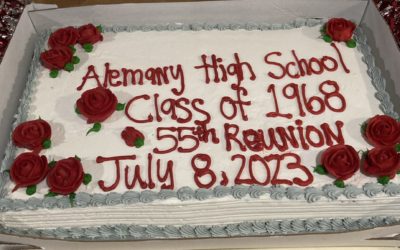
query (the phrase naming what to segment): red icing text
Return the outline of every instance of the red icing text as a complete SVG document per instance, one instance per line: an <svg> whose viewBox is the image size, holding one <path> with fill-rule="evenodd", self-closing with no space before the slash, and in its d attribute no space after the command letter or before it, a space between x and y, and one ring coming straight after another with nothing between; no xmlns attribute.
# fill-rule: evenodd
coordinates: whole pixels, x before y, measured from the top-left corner
<svg viewBox="0 0 400 250"><path fill-rule="evenodd" d="M277 59L281 57L282 53L278 51L272 52L265 55L264 60L267 65L272 65L278 69L268 72L267 75L274 79L281 79L287 76L293 79L298 79L305 76L318 75L322 75L325 71L330 72L335 72L338 68L339 64L346 73L350 73L350 71L344 62L343 57L340 51L333 42L331 47L333 47L339 62L334 57L328 56L324 56L320 59L313 57L307 59L303 58L299 58L295 50L291 50L291 53L294 60L285 64L278 62Z"/></svg>
<svg viewBox="0 0 400 250"><path fill-rule="evenodd" d="M153 189L156 187L155 180L159 183L162 183L160 187L162 189L174 189L174 179L173 170L174 166L172 161L167 161L166 167L161 167L161 160L159 159L156 160L156 166L154 167L153 157L150 152L147 156L147 162L146 166L144 165L135 164L136 155L128 155L122 156L106 157L98 156L96 159L96 163L101 163L110 161L114 161L115 171L115 179L113 183L108 185L106 183L104 180L99 180L98 183L99 187L105 192L111 191L115 189L120 185L121 179L121 161L129 161L135 165L126 165L124 169L123 177L125 186L128 189L140 188L143 189ZM133 174L131 173L133 168Z"/></svg>
<svg viewBox="0 0 400 250"><path fill-rule="evenodd" d="M117 69L113 69L110 67L110 63L105 63L103 77L102 82L93 64L89 66L87 72L83 78L81 84L77 88L77 90L81 91L87 82L94 82L97 86L101 86L105 88L112 87L123 87L141 85L147 83L160 86L165 85L169 85L172 81L176 81L179 85L179 87L175 87L171 89L172 93L176 95L182 95L185 89L185 81L182 66L179 64L175 66L171 65L170 66L152 67L144 70L140 69L129 69L125 68Z"/></svg>

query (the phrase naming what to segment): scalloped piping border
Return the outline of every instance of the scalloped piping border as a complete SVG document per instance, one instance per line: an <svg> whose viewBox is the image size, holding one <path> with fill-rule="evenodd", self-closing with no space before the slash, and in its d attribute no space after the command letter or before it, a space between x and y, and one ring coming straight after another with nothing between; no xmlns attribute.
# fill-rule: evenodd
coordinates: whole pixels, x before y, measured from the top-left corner
<svg viewBox="0 0 400 250"><path fill-rule="evenodd" d="M137 202L147 203L158 199L162 200L175 197L183 201L193 199L202 200L230 195L239 200L248 194L254 199L268 193L272 199L304 199L310 202L315 202L324 197L333 200L343 196L349 199L353 199L362 194L368 197L372 197L380 193L392 196L400 194L400 185L391 183L385 186L375 183L367 183L361 188L349 185L342 189L329 184L321 188L310 187L306 188L271 186L273 187L251 186L234 186L230 187L218 186L212 190L202 189L194 189L183 187L176 191L161 190L159 193L147 190L140 192L128 191L122 194L117 193L97 194L78 193L74 205L81 207L120 204L129 204ZM310 27L323 24L326 20L322 19L300 19L284 24L178 24L131 26L122 26L104 27L104 31L111 32L157 31L190 30L194 31L203 30L235 30L239 29L254 30L264 30L291 29L306 26ZM373 85L377 91L374 96L381 102L379 108L386 114L396 118L400 117L395 111L389 95L385 90L386 82L381 74L381 70L375 65L375 61L365 35L361 28L356 28L355 38L358 43L357 49L363 54L362 60L367 64L367 73L370 77ZM43 199L33 198L26 200L18 200L6 199L5 183L9 180L8 173L2 171L0 178L0 211L12 211L28 210L40 208L63 208L72 207L68 199L64 197L47 197ZM35 78L40 64L39 59L40 53L44 48L46 40L51 32L47 31L39 35L35 48L32 65L28 77L28 81L19 106L13 128L27 118L26 108L30 102L30 94L36 83ZM6 155L0 169L3 171L7 169L14 157L16 149L10 138L6 151Z"/></svg>
<svg viewBox="0 0 400 250"><path fill-rule="evenodd" d="M193 200L204 200L229 196L239 200L247 196L256 199L263 197L268 197L273 200L280 200L284 199L293 200L299 200L303 199L310 203L317 202L322 199L336 200L342 197L349 199L355 199L361 195L372 198L380 194L391 196L397 196L400 192L400 184L389 183L386 187L378 183L367 183L361 188L349 185L344 188L339 188L332 184L327 184L320 189L313 187L304 188L275 186L269 187L258 186L256 185L251 186L237 185L230 187L218 186L211 190L207 189L198 189L194 190L188 187L182 187L176 191L168 190L163 190L156 192L149 190L145 190L140 192L132 191L128 191L122 194L114 192L103 194L90 194L82 192L78 192L72 205L69 198L64 196L56 197L46 197L42 199L36 198L29 198L28 200L10 199L6 198L0 199L0 212L12 211L33 210L42 208L47 209L59 208L84 207L112 206L121 204L128 205L139 203L150 203L156 200L178 199L183 202Z"/></svg>
<svg viewBox="0 0 400 250"><path fill-rule="evenodd" d="M270 220L246 222L232 224L207 226L202 225L194 226L187 225L179 226L159 226L151 225L147 226L118 224L97 227L79 228L32 229L25 228L5 227L0 224L0 232L21 236L36 237L54 239L89 241L102 240L137 240L160 239L179 239L235 237L252 236L294 235L296 234L325 233L332 233L347 232L371 229L377 227L381 227L400 223L400 221L393 217L379 216L377 217L366 217L357 219L349 218L321 219L308 219L304 220L300 219L290 220Z"/></svg>

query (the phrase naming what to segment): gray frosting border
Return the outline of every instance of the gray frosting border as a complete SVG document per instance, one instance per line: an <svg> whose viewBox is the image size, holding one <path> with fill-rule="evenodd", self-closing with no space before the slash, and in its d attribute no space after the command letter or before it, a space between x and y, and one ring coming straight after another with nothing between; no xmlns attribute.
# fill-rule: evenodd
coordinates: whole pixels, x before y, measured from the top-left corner
<svg viewBox="0 0 400 250"><path fill-rule="evenodd" d="M133 191L129 191L122 193L111 192L106 194L91 194L83 192L77 193L72 204L67 196L47 197L41 199L32 197L26 200L4 198L0 199L0 212L45 209L80 207L81 208L88 207L111 206L123 204L124 205L130 205L138 203L150 203L156 200L178 199L183 202L194 200L200 201L213 198L221 198L230 196L238 200L249 197L253 199L265 198L266 197L275 200L280 200L284 199L293 200L305 200L309 203L313 203L322 200L334 201L340 198L355 199L358 197L364 197L372 198L378 195L385 195L388 197L397 196L400 192L400 184L390 183L384 186L378 183L367 183L360 188L352 185L348 185L344 188L339 188L332 184L327 184L321 188L309 187L305 188L276 186L266 187L254 185L250 186L241 185L237 185L229 187L222 186L218 186L212 189L193 189L189 187L182 187L175 191L171 190L162 190L158 192L147 190L139 192Z"/></svg>
<svg viewBox="0 0 400 250"><path fill-rule="evenodd" d="M367 36L362 28L358 27L355 31L354 37L357 42L357 48L363 55L362 60L366 63L368 68L367 72L371 79L371 84L375 87L376 91L375 96L381 103L379 106L383 113L396 119L399 119L399 114L394 111L394 104L390 100L390 96L386 90L386 79L382 76L382 72L380 68L375 65L375 59L373 55L372 56L372 51L370 47L367 42Z"/></svg>
<svg viewBox="0 0 400 250"><path fill-rule="evenodd" d="M6 227L0 224L0 232L13 235L54 239L87 241L132 240L167 239L188 239L233 237L287 235L304 234L337 233L364 230L396 224L400 223L399 219L393 217L383 216L378 216L374 217L354 218L313 219L275 220L248 221L239 223L223 225L201 225L193 226L189 225L177 226L159 226L153 225L145 226L130 224L105 225L97 227L77 228L79 227L65 228L41 229Z"/></svg>
<svg viewBox="0 0 400 250"><path fill-rule="evenodd" d="M348 199L353 199L361 195L372 197L378 194L392 196L400 194L400 185L392 183L385 186L377 183L367 183L361 188L349 185L342 189L330 184L319 188L311 187L305 188L273 186L269 187L240 185L230 187L218 186L211 190L203 189L192 189L188 187L182 187L176 191L164 190L157 192L147 190L140 192L128 191L124 193L90 194L82 192L77 194L73 206L81 207L126 204L132 204L138 202L148 203L158 199L163 200L170 198L177 198L182 201L191 200L202 200L230 196L240 199L248 195L255 199L268 194L271 199L304 199L309 202L315 202L323 198L335 200L342 196ZM169 238L172 232L181 232L175 237L184 238L183 232L195 230L191 237L218 237L256 235L265 229L264 235L271 235L272 231L278 234L315 232L337 232L351 230L350 225L358 230L398 223L397 219L389 217L376 217L372 218L352 219L325 219L317 220L319 225L325 225L325 229L320 228L315 231L305 225L315 220L289 220L260 222L265 224L265 228L254 222L243 222L232 226L194 227L187 225L180 227L167 227L149 226L145 227L135 226L141 232L146 232L141 236L136 238L133 230L130 239ZM123 26L103 27L106 32L162 31L185 30L197 31L202 30L235 30L239 29L254 30L264 30L291 29L304 26L312 27L324 23L324 19L301 19L285 24L172 24L147 26ZM1 165L0 184L0 212L30 210L41 208L67 208L72 206L67 197L46 197L42 199L32 198L25 200L17 200L7 199L5 186L10 177L6 171L14 158L16 150L10 139L6 151L6 155ZM118 225L83 229L81 228L40 230L9 228L0 225L1 232L23 235L69 239L113 239L119 236L128 226ZM379 68L375 66L375 61L362 28L358 27L355 33L355 39L358 44L357 48L363 55L363 60L367 65L370 78L373 85L377 91L375 96L381 102L380 107L383 113L396 118L400 117L395 111L389 96L385 89L386 83ZM47 31L39 35L35 50L26 88L22 96L13 127L26 120L28 115L25 111L30 102L30 94L36 83L35 78L40 66L39 56L51 31ZM271 223L278 223L276 230L268 231ZM236 227L240 233L235 233Z"/></svg>

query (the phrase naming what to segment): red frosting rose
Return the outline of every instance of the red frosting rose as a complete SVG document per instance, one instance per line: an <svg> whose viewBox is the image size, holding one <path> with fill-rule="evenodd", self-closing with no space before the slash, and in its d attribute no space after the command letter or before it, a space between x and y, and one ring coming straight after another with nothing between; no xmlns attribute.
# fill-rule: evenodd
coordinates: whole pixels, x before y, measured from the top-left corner
<svg viewBox="0 0 400 250"><path fill-rule="evenodd" d="M99 41L103 41L103 37L99 29L98 29L92 24L86 24L88 25L84 25L78 28L79 36L80 36L78 40L79 44L83 45L86 44L93 44Z"/></svg>
<svg viewBox="0 0 400 250"><path fill-rule="evenodd" d="M137 140L140 139L144 140L144 135L139 131L132 127L128 126L121 132L121 136L124 140L127 145L133 147L133 146L137 146Z"/></svg>
<svg viewBox="0 0 400 250"><path fill-rule="evenodd" d="M59 46L66 46L75 45L77 42L79 37L79 33L77 29L73 27L69 26L69 27L59 29L52 33L49 38L48 43L49 47L54 48L58 47Z"/></svg>
<svg viewBox="0 0 400 250"><path fill-rule="evenodd" d="M375 146L393 146L398 143L400 143L400 123L391 117L386 115L376 115L368 121L365 132L365 136L370 143Z"/></svg>
<svg viewBox="0 0 400 250"><path fill-rule="evenodd" d="M85 91L77 101L76 104L78 110L83 116L87 118L87 123L92 123L101 122L108 118L116 109L117 103L117 99L115 95L108 89L101 87L96 88Z"/></svg>
<svg viewBox="0 0 400 250"><path fill-rule="evenodd" d="M341 18L332 18L327 22L325 27L326 27L325 31L327 35L329 35L332 39L332 40L340 42L341 41L347 41L351 39L356 26L354 23L348 20Z"/></svg>
<svg viewBox="0 0 400 250"><path fill-rule="evenodd" d="M57 161L54 167L50 171L47 177L47 183L49 187L51 192L63 195L67 195L76 191L83 182L84 174L82 165L79 159L73 157Z"/></svg>
<svg viewBox="0 0 400 250"><path fill-rule="evenodd" d="M26 148L31 150L40 151L43 147L42 145L44 141L50 139L51 135L51 128L49 124L45 121L40 119L24 122L18 125L15 129L12 134L12 139L14 144L19 147Z"/></svg>
<svg viewBox="0 0 400 250"><path fill-rule="evenodd" d="M345 180L351 177L354 173L358 171L360 167L360 159L358 154L352 146L346 145L335 145L330 147L324 151L321 157L321 162L329 174L330 174L339 180Z"/></svg>
<svg viewBox="0 0 400 250"><path fill-rule="evenodd" d="M400 154L397 153L393 147L383 147L381 148L374 148L368 152L363 165L363 172L367 175L376 177L380 177L387 176L391 179L395 177L400 168Z"/></svg>
<svg viewBox="0 0 400 250"><path fill-rule="evenodd" d="M64 46L58 46L60 47L53 48L49 50L42 52L40 56L41 61L44 67L45 67L51 70L56 69L63 69L66 64L72 61L73 54L72 50L68 47Z"/></svg>
<svg viewBox="0 0 400 250"><path fill-rule="evenodd" d="M47 163L47 158L44 156L40 156L37 154L29 152L20 154L15 160L13 164L10 169L10 177L13 182L15 182L16 186L13 190L14 191L21 187L25 187L38 184L40 182L45 178L47 174L49 169Z"/></svg>

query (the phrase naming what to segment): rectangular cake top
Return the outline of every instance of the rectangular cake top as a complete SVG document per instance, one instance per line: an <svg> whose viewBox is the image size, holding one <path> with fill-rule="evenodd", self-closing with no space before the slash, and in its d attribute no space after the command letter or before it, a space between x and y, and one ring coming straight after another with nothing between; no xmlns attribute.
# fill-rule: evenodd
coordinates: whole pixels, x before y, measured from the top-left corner
<svg viewBox="0 0 400 250"><path fill-rule="evenodd" d="M38 146L23 144L23 135L13 136L13 141L18 147L15 157L32 151L46 158L49 168L45 181L31 185L10 182L8 197L25 199L59 194L64 195L82 192L91 194L151 190L210 189L243 185L270 187L279 185L320 188L328 184L361 186L383 176L374 176L359 170L362 153L372 148L370 138L366 138L361 129L364 122L382 113L365 61L352 35L355 25L347 21L336 25L347 25L349 30L341 32L331 29L329 23L291 28L259 25L191 26L190 30L177 29L174 25L157 30L145 26L133 32L102 32L101 28L90 24L77 28L69 27L57 30L42 45L40 60L44 66L37 65L36 75L29 87L29 99L25 103L26 120L45 124L43 130L50 126L51 134ZM341 159L327 160L330 150ZM60 43L72 43L61 47Z"/></svg>

